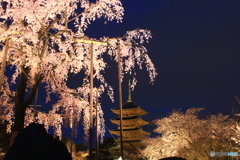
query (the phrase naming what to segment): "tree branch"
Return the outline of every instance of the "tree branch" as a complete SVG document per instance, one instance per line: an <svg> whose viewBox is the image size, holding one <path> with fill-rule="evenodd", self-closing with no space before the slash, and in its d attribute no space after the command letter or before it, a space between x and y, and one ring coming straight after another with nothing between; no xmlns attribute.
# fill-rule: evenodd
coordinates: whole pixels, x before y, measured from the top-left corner
<svg viewBox="0 0 240 160"><path fill-rule="evenodd" d="M33 86L31 90L30 94L27 99L24 103L24 106L25 108L30 105L36 93L37 89L39 85L42 81L44 78L44 76L43 76L39 78Z"/></svg>
<svg viewBox="0 0 240 160"><path fill-rule="evenodd" d="M93 8L96 7L98 2L94 4L92 4L92 6L88 8L78 15L72 18L65 23L68 23L74 20L79 17L85 13L89 11Z"/></svg>

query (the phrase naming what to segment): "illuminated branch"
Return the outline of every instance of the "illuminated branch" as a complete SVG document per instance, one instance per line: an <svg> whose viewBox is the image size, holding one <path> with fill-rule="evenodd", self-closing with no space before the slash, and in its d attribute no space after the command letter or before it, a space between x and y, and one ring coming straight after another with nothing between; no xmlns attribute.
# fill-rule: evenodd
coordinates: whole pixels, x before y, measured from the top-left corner
<svg viewBox="0 0 240 160"><path fill-rule="evenodd" d="M83 10L85 11L72 18L67 21L67 23L68 23L76 19L87 12L91 11L96 5L97 7L97 5L98 1L96 4L93 4L93 2L91 8L90 6L87 10Z"/></svg>

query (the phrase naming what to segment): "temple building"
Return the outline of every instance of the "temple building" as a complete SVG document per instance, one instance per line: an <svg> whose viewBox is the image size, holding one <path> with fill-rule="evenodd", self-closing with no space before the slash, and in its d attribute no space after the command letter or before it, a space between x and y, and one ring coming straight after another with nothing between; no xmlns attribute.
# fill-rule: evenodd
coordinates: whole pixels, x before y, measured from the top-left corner
<svg viewBox="0 0 240 160"><path fill-rule="evenodd" d="M143 137L150 134L151 133L142 130L141 126L148 124L149 123L143 120L142 120L141 116L146 114L149 113L145 111L138 106L133 103L131 98L131 94L130 81L129 83L128 100L122 107L122 116L123 136L123 142L126 143L133 143L140 142L142 138ZM113 134L120 136L120 117L116 119L111 119L111 122L118 125L118 129L109 131ZM113 113L120 115L120 110L118 106L117 108L115 108L111 109Z"/></svg>

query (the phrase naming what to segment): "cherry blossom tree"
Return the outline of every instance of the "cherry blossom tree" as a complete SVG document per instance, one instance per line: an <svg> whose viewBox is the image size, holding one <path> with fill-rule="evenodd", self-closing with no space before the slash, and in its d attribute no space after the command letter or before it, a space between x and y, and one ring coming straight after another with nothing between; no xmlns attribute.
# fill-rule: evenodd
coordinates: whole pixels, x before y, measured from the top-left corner
<svg viewBox="0 0 240 160"><path fill-rule="evenodd" d="M204 108L190 108L184 113L180 111L174 111L167 117L166 117L152 121L157 126L154 131L160 134L160 135L154 138L148 138L144 140L147 147L143 150L145 156L155 160L166 157L176 156L181 157L188 159L197 159L202 160L209 159L210 151L221 152L235 152L239 150L239 147L232 138L236 136L236 132L234 128L237 122L227 116L221 114L215 115L211 115L207 117L203 118L199 118L198 113ZM214 158L218 159L221 157L216 157ZM226 159L226 157L223 158Z"/></svg>
<svg viewBox="0 0 240 160"><path fill-rule="evenodd" d="M152 37L149 30L138 29L126 32L125 36L117 37L103 37L99 39L86 37L85 31L91 23L97 19L103 18L107 21L113 21L122 22L124 11L120 0L96 0L96 2L91 2L87 0L2 0L0 7L0 43L1 51L0 58L2 71L2 84L0 101L1 103L1 121L8 121L8 133L13 125L13 131L18 131L31 122L36 122L44 124L47 129L52 125L55 129L55 134L60 137L63 118L59 113L65 114L69 120L71 128L73 123L79 122L82 112L85 132L88 135L89 121L89 103L88 101L90 92L89 85L90 63L91 57L90 52L93 51L93 59L94 73L93 77L99 81L100 85L94 87L94 103L106 91L113 101L113 88L106 82L103 73L108 63L104 61L104 55L109 55L116 61L120 52L122 67L122 79L125 73L131 73L137 64L141 69L143 62L145 64L152 83L157 74L151 59L147 56L147 50L142 44ZM40 112L29 106L32 102L40 84L43 84L46 91L46 103L50 103L52 95L58 98L52 106L48 113ZM81 72L85 75L82 81L81 87L71 88L66 85L70 74L77 74ZM99 125L104 126L103 113L98 102ZM105 127L99 127L99 133L103 135ZM100 42L96 44L86 43L90 40ZM136 79L134 79L133 88L136 83ZM97 87L100 91L96 94Z"/></svg>

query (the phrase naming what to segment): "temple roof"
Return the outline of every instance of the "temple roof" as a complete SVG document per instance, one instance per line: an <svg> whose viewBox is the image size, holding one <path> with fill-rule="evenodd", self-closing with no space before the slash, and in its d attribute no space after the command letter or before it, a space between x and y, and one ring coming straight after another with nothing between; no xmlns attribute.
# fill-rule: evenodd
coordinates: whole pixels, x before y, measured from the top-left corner
<svg viewBox="0 0 240 160"><path fill-rule="evenodd" d="M141 117L137 116L134 116L130 117L123 117L123 125L131 125L140 126L148 124L148 122L141 119ZM116 124L119 125L120 123L120 118L116 118L118 119L111 119L111 122Z"/></svg>
<svg viewBox="0 0 240 160"><path fill-rule="evenodd" d="M143 115L149 113L144 110L140 108L140 106L134 104L132 100L131 93L131 84L129 79L128 88L128 99L126 103L122 105L123 117L131 115L131 116L136 115L134 116ZM119 114L120 109L119 105L118 107L111 109L114 113Z"/></svg>
<svg viewBox="0 0 240 160"><path fill-rule="evenodd" d="M138 106L134 108L126 108L126 106L124 107L123 105L123 111L122 109L123 117L127 117L131 116L129 117L143 115L149 113L144 110L139 107L141 106ZM119 115L120 114L120 110L118 106L117 108L111 109L114 113ZM129 103L128 101L127 103ZM128 105L127 107L129 107Z"/></svg>
<svg viewBox="0 0 240 160"><path fill-rule="evenodd" d="M125 120L129 120L141 118L138 116L133 116L131 117L124 117L121 119ZM120 118L116 118L118 119L111 119L114 120L120 120Z"/></svg>
<svg viewBox="0 0 240 160"><path fill-rule="evenodd" d="M139 130L140 132L141 128L133 128L131 129L123 129L123 131L138 131ZM114 131L120 131L120 129L114 129L116 130L111 130Z"/></svg>
<svg viewBox="0 0 240 160"><path fill-rule="evenodd" d="M129 79L128 88L128 99L126 103L124 105L123 103L122 109L130 109L140 107L136 105L132 102L131 91L131 83ZM117 107L112 110L119 110L119 107Z"/></svg>
<svg viewBox="0 0 240 160"><path fill-rule="evenodd" d="M123 104L122 109L129 109L135 108L139 107L132 102L133 101L128 102L130 101L126 102L127 103ZM115 107L117 108L113 108L113 110L119 110L119 107Z"/></svg>
<svg viewBox="0 0 240 160"><path fill-rule="evenodd" d="M125 133L129 132L127 133L136 133L144 135L148 135L151 133L142 130L142 128L135 128L131 129L123 129L123 132ZM112 132L114 134L118 135L120 131L120 129L117 129L109 131Z"/></svg>
<svg viewBox="0 0 240 160"><path fill-rule="evenodd" d="M122 125L123 129L123 141L126 142L140 142L142 138L143 137L150 134L151 133L142 130L141 126L148 124L148 122L143 120L142 120L140 116L149 113L139 107L141 106L136 105L132 102L131 93L130 80L129 82L129 87L128 100L126 103L122 105L122 117L123 121ZM120 136L120 129L118 126L118 129L112 130L110 132L115 135ZM114 113L119 115L120 113L120 106L112 109L111 109ZM120 123L120 118L116 118L118 119L111 119L111 122L117 124L119 127Z"/></svg>
<svg viewBox="0 0 240 160"><path fill-rule="evenodd" d="M132 143L141 142L141 140L123 140L123 143L130 143L128 142Z"/></svg>

